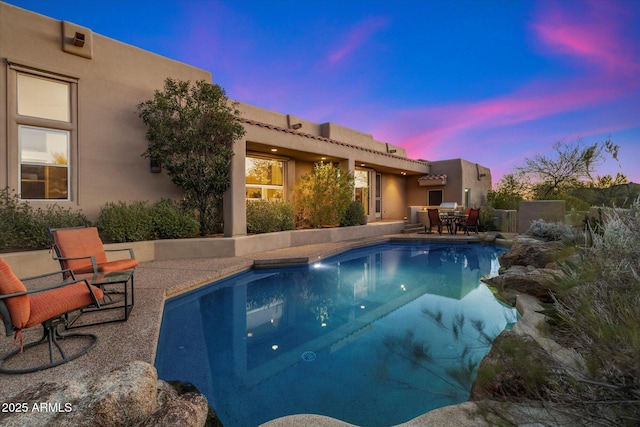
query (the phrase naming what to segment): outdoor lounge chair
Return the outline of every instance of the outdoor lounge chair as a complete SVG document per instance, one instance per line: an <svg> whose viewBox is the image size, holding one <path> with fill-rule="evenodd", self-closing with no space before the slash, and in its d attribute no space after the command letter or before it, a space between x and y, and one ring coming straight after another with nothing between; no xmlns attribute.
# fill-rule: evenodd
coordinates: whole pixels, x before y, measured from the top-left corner
<svg viewBox="0 0 640 427"><path fill-rule="evenodd" d="M103 294L102 290L89 284L86 280L76 280L70 272L70 279L51 287L28 291L23 282L17 278L5 260L0 257L0 318L4 325L7 336L14 335L14 344L21 348L0 356L0 372L13 374L32 372L49 368L68 362L88 352L97 344L97 335L82 333L59 333L58 326L68 320L67 314L88 306L99 307ZM40 340L24 344L23 329L31 328L41 323L45 331ZM77 341L76 337L82 342L87 341L83 346L73 345L72 354L67 354L59 341ZM39 279L60 274L56 272L23 280ZM48 356L45 349L41 351L35 347L48 344ZM21 360L37 366L20 367ZM26 357L20 360L16 357L24 352ZM29 349L33 349L30 356L25 353Z"/></svg>
<svg viewBox="0 0 640 427"><path fill-rule="evenodd" d="M84 227L60 228L50 228L49 233L55 253L54 259L58 260L63 271L72 271L76 277L87 279L89 283L102 289L105 293L105 300L101 310L120 308L124 308L124 316L120 319L104 321L98 323L108 323L114 321L127 320L134 303L134 272L138 263L132 248L105 250L103 243L99 236L97 228L82 226ZM107 257L107 253L117 252L128 251L128 258L109 261ZM117 290L118 286L123 286L122 291ZM72 321L68 326L74 325Z"/></svg>
<svg viewBox="0 0 640 427"><path fill-rule="evenodd" d="M456 226L456 233L458 228L463 229L466 235L469 235L469 230L471 229L475 230L476 234L478 234L479 217L480 209L475 209L471 208L473 209L469 209L469 213L465 219L460 221Z"/></svg>

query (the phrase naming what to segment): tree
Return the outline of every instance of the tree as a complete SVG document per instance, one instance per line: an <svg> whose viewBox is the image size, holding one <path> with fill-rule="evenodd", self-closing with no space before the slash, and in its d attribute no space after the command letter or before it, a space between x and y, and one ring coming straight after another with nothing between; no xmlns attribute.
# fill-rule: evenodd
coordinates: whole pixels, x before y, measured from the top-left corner
<svg viewBox="0 0 640 427"><path fill-rule="evenodd" d="M525 174L520 172L504 175L497 183L495 190L490 190L487 195L487 200L493 208L497 209L518 210L520 201L524 200L529 192L530 184Z"/></svg>
<svg viewBox="0 0 640 427"><path fill-rule="evenodd" d="M312 172L302 177L296 185L296 205L301 219L308 222L313 227L338 226L353 198L354 190L354 175L330 164L321 162L316 164Z"/></svg>
<svg viewBox="0 0 640 427"><path fill-rule="evenodd" d="M574 187L582 180L587 179L593 182L593 173L605 160L604 151L617 160L619 146L615 145L609 139L602 144L596 143L585 146L583 140L579 139L571 143L565 144L558 142L553 145L554 152L550 156L540 155L525 159L526 166L517 168L518 171L531 176L536 180L535 190L537 198L544 199L555 193L566 192L567 189Z"/></svg>
<svg viewBox="0 0 640 427"><path fill-rule="evenodd" d="M197 80L193 85L188 81L182 81L166 78L164 91L155 90L153 99L140 103L137 107L141 118L148 127L146 136L149 142L147 149L142 155L157 160L165 168L173 183L185 192L186 199L198 211L200 224L200 234L204 235L212 231L212 219L221 205L224 192L230 187L230 167L233 154L233 143L244 135L245 130L238 120L239 114L235 103L229 103L224 91L220 86Z"/></svg>

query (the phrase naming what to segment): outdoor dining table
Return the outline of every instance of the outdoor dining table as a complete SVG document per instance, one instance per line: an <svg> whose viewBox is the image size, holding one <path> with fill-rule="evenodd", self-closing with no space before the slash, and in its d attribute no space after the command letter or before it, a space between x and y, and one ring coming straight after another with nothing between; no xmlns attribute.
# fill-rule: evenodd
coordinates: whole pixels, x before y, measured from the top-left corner
<svg viewBox="0 0 640 427"><path fill-rule="evenodd" d="M440 217L442 222L447 228L450 234L457 234L457 227L461 222L467 218L467 215L463 212L460 213L456 212L440 212Z"/></svg>

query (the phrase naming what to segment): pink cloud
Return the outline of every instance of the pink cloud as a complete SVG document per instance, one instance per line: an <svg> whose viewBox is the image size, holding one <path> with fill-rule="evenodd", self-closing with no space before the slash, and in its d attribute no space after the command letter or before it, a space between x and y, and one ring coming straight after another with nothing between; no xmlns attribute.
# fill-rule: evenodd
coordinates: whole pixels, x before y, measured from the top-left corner
<svg viewBox="0 0 640 427"><path fill-rule="evenodd" d="M633 10L620 10L620 3L601 1L584 2L586 7L578 9L574 7L570 9L563 9L563 3L544 2L537 19L532 25L532 29L542 45L543 49L548 50L553 53L568 55L604 69L613 70L617 73L628 75L640 71L640 64L638 60L637 44L631 39L624 36L625 28L635 25L633 17Z"/></svg>
<svg viewBox="0 0 640 427"><path fill-rule="evenodd" d="M326 59L329 65L334 65L344 60L349 55L363 45L380 29L386 26L387 22L386 19L378 17L373 17L365 20L349 32L346 37L341 43L341 46L330 52Z"/></svg>
<svg viewBox="0 0 640 427"><path fill-rule="evenodd" d="M561 53L588 63L588 67L577 69L573 76L549 80L534 80L511 93L485 100L466 101L405 111L393 115L391 119L380 123L374 133L376 137L403 145L411 155L436 159L442 153L464 156L464 145L485 138L488 145L492 135L500 134L506 131L517 132L538 122L549 123L556 120L555 126L565 132L572 132L563 124L558 124L557 119L577 113L595 118L594 110L604 111L623 105L637 109L637 97L640 81L637 77L640 70L640 54L634 54L638 47L624 35L624 28L634 24L628 13L622 13L608 2L585 3L588 7L576 14L574 10L563 10L564 3L545 2L532 27L544 49L556 54ZM608 117L604 122L588 123L588 128L612 131L637 128L639 121L621 117ZM583 129L588 134L592 131Z"/></svg>

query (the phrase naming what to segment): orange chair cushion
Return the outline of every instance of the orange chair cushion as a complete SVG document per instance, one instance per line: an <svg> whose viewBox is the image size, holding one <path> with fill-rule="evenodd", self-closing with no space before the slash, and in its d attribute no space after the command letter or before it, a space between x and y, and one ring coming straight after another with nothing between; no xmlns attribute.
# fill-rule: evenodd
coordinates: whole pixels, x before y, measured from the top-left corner
<svg viewBox="0 0 640 427"><path fill-rule="evenodd" d="M31 295L31 315L25 327L28 328L57 317L69 312L94 304L94 301L87 287L86 283L84 281L58 288L45 291ZM103 296L103 291L95 286L90 285L92 290L98 301L102 300Z"/></svg>
<svg viewBox="0 0 640 427"><path fill-rule="evenodd" d="M57 230L52 233L54 241L62 258L72 258L94 256L97 264L103 264L107 262L107 259L103 244L100 238L96 227L88 227L86 228L81 228ZM70 269L76 273L93 272L91 261L88 257L83 259L62 261L65 268Z"/></svg>
<svg viewBox="0 0 640 427"><path fill-rule="evenodd" d="M10 314L12 323L15 329L20 329L26 327L29 319L31 309L29 296L25 295L5 299L4 301ZM0 257L0 295L4 295L23 292L26 292L26 288L13 272L10 267L4 259Z"/></svg>

